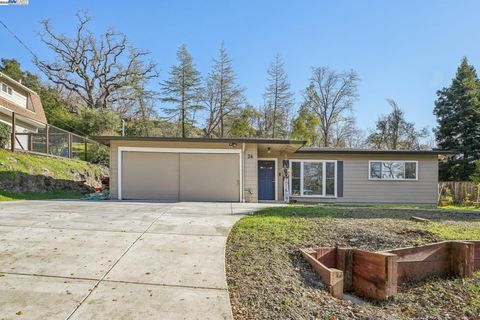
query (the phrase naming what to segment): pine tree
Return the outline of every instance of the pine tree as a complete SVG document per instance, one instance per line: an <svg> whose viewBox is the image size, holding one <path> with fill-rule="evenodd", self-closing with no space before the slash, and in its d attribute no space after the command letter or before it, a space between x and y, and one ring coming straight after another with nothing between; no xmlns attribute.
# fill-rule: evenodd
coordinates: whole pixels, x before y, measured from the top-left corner
<svg viewBox="0 0 480 320"><path fill-rule="evenodd" d="M239 114L245 102L243 94L244 89L239 86L236 82L236 78L231 64L231 60L227 54L223 41L220 50L219 57L215 59L212 71L208 75L203 96L203 100L207 107L208 111L207 125L204 131L206 136L210 136L215 135L221 137L228 135L227 128L228 123L231 123L228 118L235 113Z"/></svg>
<svg viewBox="0 0 480 320"><path fill-rule="evenodd" d="M440 178L443 180L468 180L473 172L475 165L475 160L480 159L480 82L475 69L472 65L469 65L467 58L464 58L461 63L453 80L450 86L437 92L437 99L435 103L434 113L437 118L436 138L438 146L443 149L457 151L458 155L450 159L440 163Z"/></svg>
<svg viewBox="0 0 480 320"><path fill-rule="evenodd" d="M200 79L200 74L196 69L191 56L187 49L186 45L182 45L177 52L178 65L172 65L170 72L170 78L162 83L162 92L164 96L162 100L169 103L174 103L173 107L164 108L165 113L174 117L178 118L181 125L181 136L186 138L187 134L186 129L189 124L193 124L194 120L194 113L201 108L197 103L199 99Z"/></svg>
<svg viewBox="0 0 480 320"><path fill-rule="evenodd" d="M259 116L259 112L254 108L249 105L241 110L239 114L232 118L232 122L231 126L230 135L233 137L238 137L249 138L257 136L257 131L254 125L255 121Z"/></svg>
<svg viewBox="0 0 480 320"><path fill-rule="evenodd" d="M265 104L263 113L264 115L263 125L264 135L273 138L280 137L285 138L288 134L288 123L290 110L293 106L293 94L290 89L290 84L288 81L288 77L284 70L284 64L280 56L277 55L267 71L268 77L268 83L264 93Z"/></svg>

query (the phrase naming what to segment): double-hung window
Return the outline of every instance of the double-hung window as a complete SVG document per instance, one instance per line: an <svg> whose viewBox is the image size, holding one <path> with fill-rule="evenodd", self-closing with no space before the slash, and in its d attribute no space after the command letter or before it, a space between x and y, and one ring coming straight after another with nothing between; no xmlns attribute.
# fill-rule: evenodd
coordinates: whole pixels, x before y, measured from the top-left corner
<svg viewBox="0 0 480 320"><path fill-rule="evenodd" d="M336 161L312 160L291 160L291 195L294 196L327 197L336 197Z"/></svg>
<svg viewBox="0 0 480 320"><path fill-rule="evenodd" d="M369 180L418 180L418 161L369 161Z"/></svg>

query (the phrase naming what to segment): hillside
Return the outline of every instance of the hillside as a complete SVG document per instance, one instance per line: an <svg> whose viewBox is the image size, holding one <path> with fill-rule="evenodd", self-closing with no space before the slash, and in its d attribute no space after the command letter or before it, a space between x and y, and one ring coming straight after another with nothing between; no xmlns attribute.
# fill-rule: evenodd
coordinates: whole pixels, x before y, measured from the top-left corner
<svg viewBox="0 0 480 320"><path fill-rule="evenodd" d="M109 174L107 168L91 164L87 162L62 158L40 156L17 152L13 153L7 150L0 149L0 201L2 196L7 200L10 198L16 199L31 198L35 199L46 198L70 198L92 192L101 185L100 178Z"/></svg>

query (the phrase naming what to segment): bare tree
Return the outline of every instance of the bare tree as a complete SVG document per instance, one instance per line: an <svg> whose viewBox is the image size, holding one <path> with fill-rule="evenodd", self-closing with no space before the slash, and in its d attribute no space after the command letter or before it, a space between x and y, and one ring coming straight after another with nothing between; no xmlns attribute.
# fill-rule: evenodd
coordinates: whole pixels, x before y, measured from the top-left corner
<svg viewBox="0 0 480 320"><path fill-rule="evenodd" d="M401 149L418 149L425 148L420 141L428 136L428 131L426 127L419 130L416 130L415 123L406 121L404 113L400 108L395 101L391 99L387 99L387 101L393 110L387 115L381 115L376 122L376 128L370 134L367 139L369 144L373 147L379 149L390 149L394 150Z"/></svg>
<svg viewBox="0 0 480 320"><path fill-rule="evenodd" d="M222 41L219 57L214 60L214 65L212 70L207 77L202 100L205 104L208 112L206 127L204 130L206 136L216 135L222 137L226 135L226 121L229 116L240 109L245 103L245 99L243 93L244 89L239 86L236 82L236 78L234 74L230 59Z"/></svg>
<svg viewBox="0 0 480 320"><path fill-rule="evenodd" d="M331 140L331 146L341 148L361 148L365 147L365 139L363 131L357 127L355 117L352 115L348 115L346 116L341 116L336 123L334 123L332 127Z"/></svg>
<svg viewBox="0 0 480 320"><path fill-rule="evenodd" d="M51 81L59 87L75 93L89 108L102 109L110 108L121 100L123 95L114 94L142 80L148 80L157 76L154 63L142 61L149 52L136 49L130 44L126 36L111 29L107 30L98 40L87 28L91 19L86 13L77 13L78 24L76 30L75 35L71 38L62 33L56 33L53 29L49 20L41 21L43 31L40 36L42 41L54 52L55 58L53 62L43 61L35 58L34 63L47 77Z"/></svg>
<svg viewBox="0 0 480 320"><path fill-rule="evenodd" d="M336 123L342 120L342 116L351 111L354 102L358 96L357 91L357 83L359 79L356 73L352 71L342 73L338 73L326 67L317 67L312 69L312 76L310 80L315 92L315 99L312 104L312 108L318 119L322 142L322 146L327 147L332 145L332 131Z"/></svg>
<svg viewBox="0 0 480 320"><path fill-rule="evenodd" d="M268 77L268 83L264 93L265 104L263 112L263 126L264 135L274 138L277 136L286 137L288 133L289 113L293 105L293 94L290 89L290 84L288 81L288 77L284 70L284 64L280 56L278 54L267 71Z"/></svg>

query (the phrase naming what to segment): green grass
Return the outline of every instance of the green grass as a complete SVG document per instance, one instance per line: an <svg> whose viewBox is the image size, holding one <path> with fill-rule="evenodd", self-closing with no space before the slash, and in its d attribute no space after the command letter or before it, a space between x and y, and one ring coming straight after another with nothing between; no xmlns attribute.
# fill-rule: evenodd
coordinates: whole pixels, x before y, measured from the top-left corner
<svg viewBox="0 0 480 320"><path fill-rule="evenodd" d="M68 193L60 191L56 192L38 193L31 192L25 193L14 193L10 192L0 191L0 201L28 200L37 200L60 199L80 199L84 197L83 195Z"/></svg>
<svg viewBox="0 0 480 320"><path fill-rule="evenodd" d="M429 222L425 227L426 230L446 240L480 240L480 221L461 222Z"/></svg>
<svg viewBox="0 0 480 320"><path fill-rule="evenodd" d="M227 242L227 276L237 310L247 310L257 296L270 295L265 299L269 300L280 297L276 304L289 310L294 308L309 291L296 283L296 277L302 274L301 266L296 264L299 247L323 246L346 246L361 247L373 251L403 246L419 245L444 240L480 240L480 212L459 212L457 206L452 209L417 206L342 206L297 204L283 207L264 209L250 216L245 216L234 225ZM440 318L447 312L452 312L453 317L474 319L480 310L480 269L473 278L426 279L402 290L398 296L399 300L392 304L374 304L365 306L365 315L372 310L389 314L394 311L400 317L410 318L420 314L425 318ZM427 223L412 221L411 215L416 215L432 220ZM311 302L320 305L325 302L313 299ZM263 281L269 285L255 286ZM354 238L355 242L348 242Z"/></svg>
<svg viewBox="0 0 480 320"><path fill-rule="evenodd" d="M480 211L480 206L467 206L453 205L443 206L427 205L429 204L423 205L406 205L384 204L346 204L328 203L316 204L317 207L333 207L344 208L348 207L355 208L363 208L386 209L407 209L430 210L434 210L438 209L445 210L463 210L468 211L475 210ZM303 204L299 203L294 206L300 206L305 205L312 206L312 204Z"/></svg>
<svg viewBox="0 0 480 320"><path fill-rule="evenodd" d="M0 149L0 180L12 178L15 174L20 173L35 175L48 175L56 179L71 179L76 172L88 172L100 176L102 175L102 168L84 161L61 158L57 158L42 156L38 156L19 152L13 153L7 150Z"/></svg>
<svg viewBox="0 0 480 320"><path fill-rule="evenodd" d="M476 206L465 206L453 205L450 205L446 206L439 206L438 209L447 210L475 210L480 211L480 207Z"/></svg>
<svg viewBox="0 0 480 320"><path fill-rule="evenodd" d="M339 207L343 208L347 207L358 208L374 208L397 209L401 208L410 209L434 209L437 207L434 205L424 204L416 205L412 205L404 204L406 205L398 204L372 204L350 203L321 203L317 204L307 203L302 203L301 202L291 205L295 206L306 206L329 207Z"/></svg>

